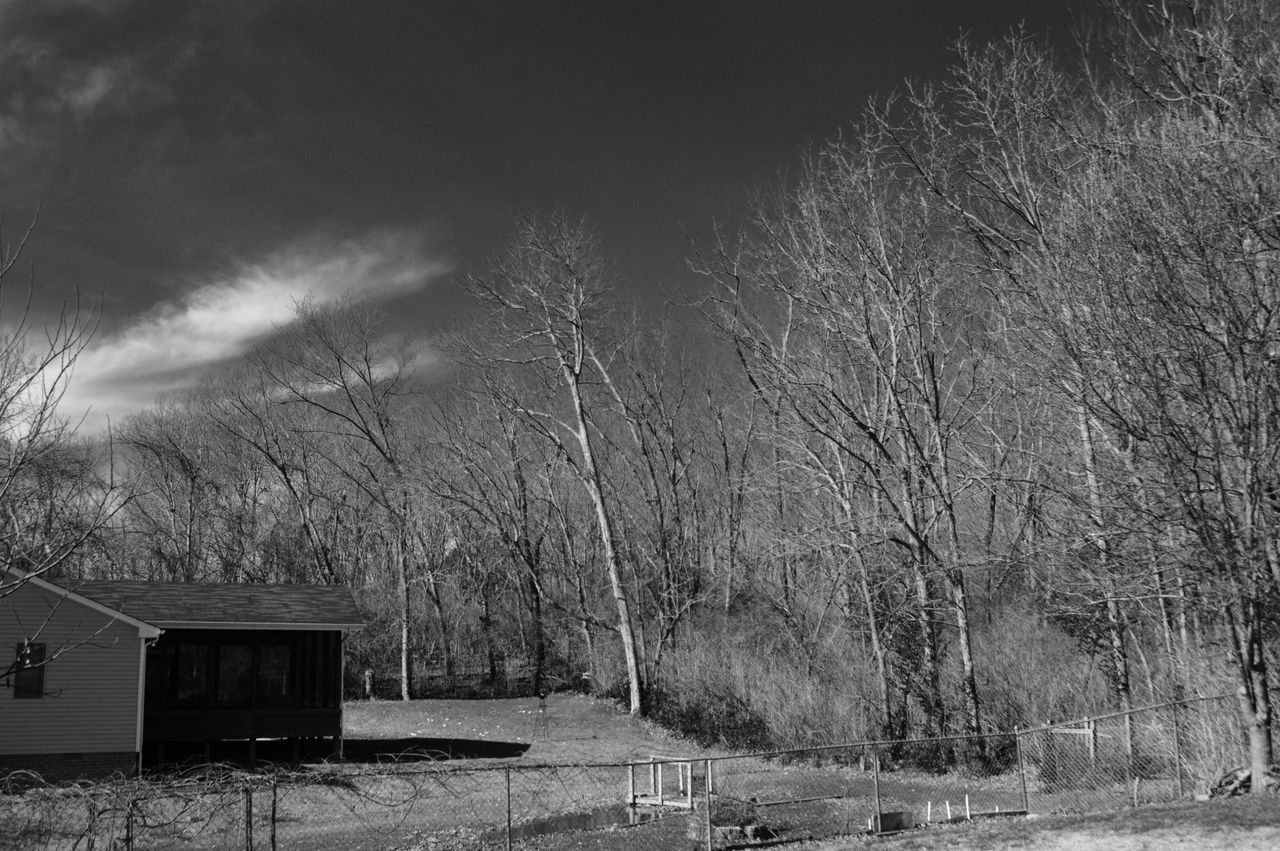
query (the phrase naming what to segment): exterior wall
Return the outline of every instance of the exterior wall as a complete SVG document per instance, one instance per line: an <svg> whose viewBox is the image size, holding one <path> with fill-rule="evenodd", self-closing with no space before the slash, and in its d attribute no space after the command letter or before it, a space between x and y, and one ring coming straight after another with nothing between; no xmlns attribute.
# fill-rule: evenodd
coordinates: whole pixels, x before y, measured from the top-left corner
<svg viewBox="0 0 1280 851"><path fill-rule="evenodd" d="M95 761L95 753L115 766L123 753L136 760L142 647L137 628L113 620L107 615L28 583L0 599L0 673L11 665L16 645L25 639L46 644L44 698L14 698L11 678L0 687L0 763L15 768L35 768L29 765L15 765L13 757L20 755L73 755L63 762Z"/></svg>

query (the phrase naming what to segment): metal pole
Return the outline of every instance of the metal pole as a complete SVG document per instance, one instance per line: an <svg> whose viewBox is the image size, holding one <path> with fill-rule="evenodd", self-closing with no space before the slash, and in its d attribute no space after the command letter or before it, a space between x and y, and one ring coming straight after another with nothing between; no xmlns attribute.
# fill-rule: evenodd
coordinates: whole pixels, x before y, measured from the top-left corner
<svg viewBox="0 0 1280 851"><path fill-rule="evenodd" d="M1024 812L1030 813L1029 807L1026 778L1026 774L1020 730L1015 726L1014 732L1019 774L1021 787L1022 807Z"/></svg>
<svg viewBox="0 0 1280 851"><path fill-rule="evenodd" d="M278 803L278 783L273 779L271 790L272 790L270 827L270 845L271 851L277 851L277 825Z"/></svg>
<svg viewBox="0 0 1280 851"><path fill-rule="evenodd" d="M1173 718L1173 736L1175 769L1178 799L1182 799L1185 793L1183 779L1181 749L1180 743L1178 702L1172 702L1171 707Z"/></svg>
<svg viewBox="0 0 1280 851"><path fill-rule="evenodd" d="M506 851L511 851L512 847L512 819L511 796L511 770L509 766L505 768L506 806Z"/></svg>
<svg viewBox="0 0 1280 851"><path fill-rule="evenodd" d="M1135 759L1133 743L1132 715L1127 713L1124 717L1125 743L1126 747L1126 764L1127 780L1133 791L1133 806L1137 807L1137 785L1138 781L1135 764Z"/></svg>
<svg viewBox="0 0 1280 851"><path fill-rule="evenodd" d="M245 851L253 851L253 840L252 821L253 817L252 800L252 790L250 786L244 786L245 835Z"/></svg>
<svg viewBox="0 0 1280 851"><path fill-rule="evenodd" d="M874 828L876 833L881 832L881 802L879 780L879 753L878 748L872 747L873 782L875 802L875 811Z"/></svg>
<svg viewBox="0 0 1280 851"><path fill-rule="evenodd" d="M704 791L706 837L705 847L705 851L713 851L713 832L711 806L711 791L712 761L707 758L704 763L706 781Z"/></svg>

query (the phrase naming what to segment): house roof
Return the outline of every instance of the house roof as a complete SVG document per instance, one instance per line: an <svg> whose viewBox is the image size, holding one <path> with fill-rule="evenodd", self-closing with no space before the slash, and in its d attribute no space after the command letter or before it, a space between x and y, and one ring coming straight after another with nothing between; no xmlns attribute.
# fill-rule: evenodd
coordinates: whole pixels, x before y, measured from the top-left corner
<svg viewBox="0 0 1280 851"><path fill-rule="evenodd" d="M48 581L37 575L30 574L10 568L0 568L0 597L26 583L103 614L137 629L141 638L157 638L161 631L156 625L125 613L102 601L89 598Z"/></svg>
<svg viewBox="0 0 1280 851"><path fill-rule="evenodd" d="M356 607L350 589L340 586L243 584L168 583L140 581L86 581L75 585L73 590L78 594L160 628L333 630L361 628L365 622Z"/></svg>

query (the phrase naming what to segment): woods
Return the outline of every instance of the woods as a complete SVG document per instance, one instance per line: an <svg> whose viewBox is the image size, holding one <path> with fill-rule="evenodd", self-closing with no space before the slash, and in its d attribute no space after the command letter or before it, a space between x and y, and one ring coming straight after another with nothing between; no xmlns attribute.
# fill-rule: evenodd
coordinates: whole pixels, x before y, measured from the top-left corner
<svg viewBox="0 0 1280 851"><path fill-rule="evenodd" d="M91 448L51 419L61 375L83 347L87 326L69 318L48 336L9 322L0 352L5 564L63 577L350 584L372 622L349 646L348 676L370 669L392 697L511 688L499 670L528 672L527 690L589 687L713 741L794 746L860 739L965 734L1227 689L1236 691L1256 779L1272 761L1270 686L1280 569L1280 20L1268 3L1186 0L1139 6L1116 0L1077 56L1057 56L1017 32L993 46L960 45L950 78L872 103L845 134L808 152L789 178L762 192L751 214L690 257L696 278L683 304L658 306L630 294L587 220L556 212L522 218L492 267L471 272L465 285L481 320L446 337L420 339L368 304L299 305L290 325L239 364L133 418ZM988 758L959 746L942 763Z"/></svg>

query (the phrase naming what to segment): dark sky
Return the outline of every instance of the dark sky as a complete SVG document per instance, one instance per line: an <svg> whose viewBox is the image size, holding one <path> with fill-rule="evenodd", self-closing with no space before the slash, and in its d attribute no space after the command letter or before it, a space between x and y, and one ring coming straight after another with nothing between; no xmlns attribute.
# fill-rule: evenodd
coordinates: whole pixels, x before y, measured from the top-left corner
<svg viewBox="0 0 1280 851"><path fill-rule="evenodd" d="M704 236L712 220L734 220L752 188L775 182L805 148L852 123L869 96L887 94L905 81L939 79L953 59L949 48L963 31L981 43L1019 24L1065 43L1072 9L1054 0L645 0L525 0L510 3L365 0L359 2L0 0L0 203L6 240L13 242L39 206L38 226L0 322L12 323L13 292L33 276L39 312L73 296L101 303L101 330L80 362L67 404L69 416L92 404L91 429L150 403L158 392L180 389L287 322L297 298L396 299L400 314L429 329L457 302L455 279L501 251L514 213L560 209L589 215L627 288L670 294L688 286L686 234Z"/></svg>

